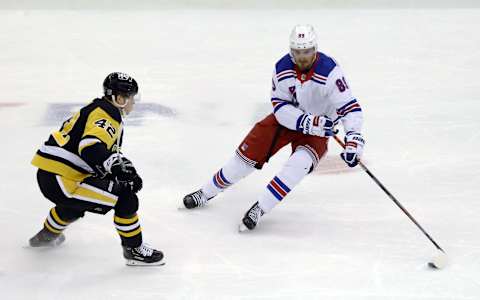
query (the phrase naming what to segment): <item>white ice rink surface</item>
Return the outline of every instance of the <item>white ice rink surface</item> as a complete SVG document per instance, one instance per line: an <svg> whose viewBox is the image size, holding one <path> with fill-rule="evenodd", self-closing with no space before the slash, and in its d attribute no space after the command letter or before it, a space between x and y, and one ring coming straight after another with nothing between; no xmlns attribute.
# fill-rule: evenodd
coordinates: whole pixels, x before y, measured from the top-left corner
<svg viewBox="0 0 480 300"><path fill-rule="evenodd" d="M178 10L150 11L0 11L0 130L1 134L0 211L1 244L0 263L0 299L324 299L347 300L480 299L480 123L479 116L480 10L312 10L308 11L266 10ZM294 23L311 22L319 32L319 48L339 61L365 113L365 163L449 254L450 263L446 269L434 272L425 266L435 248L362 170L347 171L338 157L341 149L331 141L329 153L317 172L307 177L282 203L264 218L255 232L237 234L237 223L289 155L289 148L281 152L260 172L256 172L198 211L177 211L183 195L200 187L231 155L251 126L270 111L269 92L273 63L287 52L288 35ZM157 268L129 268L124 265L118 237L112 223L112 213L106 216L88 214L66 230L67 243L56 249L39 250L26 247L28 239L39 230L52 204L40 194L30 162L35 150L70 112L47 113L53 106L84 103L101 93L102 79L112 70L131 73L140 83L143 112L133 115L128 122L123 152L133 160L144 180L139 213L145 240L165 252L166 266ZM147 108L159 104L172 110L159 115Z"/></svg>

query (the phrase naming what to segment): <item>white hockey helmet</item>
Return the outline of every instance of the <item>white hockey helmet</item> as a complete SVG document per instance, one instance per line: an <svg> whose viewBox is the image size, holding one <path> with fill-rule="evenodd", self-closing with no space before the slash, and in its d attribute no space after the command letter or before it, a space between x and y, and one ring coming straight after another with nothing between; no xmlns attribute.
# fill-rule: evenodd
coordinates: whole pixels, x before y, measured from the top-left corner
<svg viewBox="0 0 480 300"><path fill-rule="evenodd" d="M294 57L292 51L294 49L298 50L301 49L307 49L314 48L315 53L317 50L317 38L315 30L312 25L308 24L304 25L296 25L293 29L290 35L290 55L293 61Z"/></svg>

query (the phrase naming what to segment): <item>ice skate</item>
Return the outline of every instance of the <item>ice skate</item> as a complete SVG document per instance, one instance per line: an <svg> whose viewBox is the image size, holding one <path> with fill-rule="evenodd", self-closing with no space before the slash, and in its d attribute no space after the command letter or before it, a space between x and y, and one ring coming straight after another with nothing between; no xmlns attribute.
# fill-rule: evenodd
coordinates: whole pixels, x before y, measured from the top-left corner
<svg viewBox="0 0 480 300"><path fill-rule="evenodd" d="M126 265L131 266L154 266L163 265L166 263L162 260L164 256L162 252L153 248L146 244L142 243L140 246L135 248L126 246L123 247L123 254L126 261Z"/></svg>
<svg viewBox="0 0 480 300"><path fill-rule="evenodd" d="M240 225L239 226L239 231L242 232L249 230L253 230L255 228L259 221L261 216L262 216L266 213L259 207L258 200L246 213Z"/></svg>
<svg viewBox="0 0 480 300"><path fill-rule="evenodd" d="M41 230L34 236L29 240L29 243L31 247L54 247L58 246L64 242L65 241L65 237L63 233L61 233L57 234L52 232L45 228Z"/></svg>
<svg viewBox="0 0 480 300"><path fill-rule="evenodd" d="M198 190L194 192L187 195L183 198L183 202L186 209L192 209L198 207L205 206L210 199L206 197L202 190Z"/></svg>

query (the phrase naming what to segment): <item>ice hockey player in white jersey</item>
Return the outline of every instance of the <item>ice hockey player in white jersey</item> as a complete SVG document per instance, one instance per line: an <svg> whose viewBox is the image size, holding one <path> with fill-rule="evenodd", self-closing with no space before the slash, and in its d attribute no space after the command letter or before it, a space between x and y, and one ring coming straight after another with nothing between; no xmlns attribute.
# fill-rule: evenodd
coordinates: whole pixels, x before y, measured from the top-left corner
<svg viewBox="0 0 480 300"><path fill-rule="evenodd" d="M327 151L328 138L333 135L333 127L340 122L344 127L346 147L341 156L348 166L355 167L363 151L364 141L361 133L363 118L361 107L353 95L341 69L334 59L317 50L317 40L314 28L310 25L296 25L290 34L290 52L279 60L275 66L272 79L271 101L273 112L254 126L238 147L233 157L198 190L184 197L183 202L188 209L206 205L209 201L227 188L250 174L256 169L261 169L264 163L284 146L291 144L292 154L279 171L267 185L254 204L245 214L238 230L243 231L254 229L263 215L270 212L276 205L282 201L293 188L299 184L306 175L313 171Z"/></svg>

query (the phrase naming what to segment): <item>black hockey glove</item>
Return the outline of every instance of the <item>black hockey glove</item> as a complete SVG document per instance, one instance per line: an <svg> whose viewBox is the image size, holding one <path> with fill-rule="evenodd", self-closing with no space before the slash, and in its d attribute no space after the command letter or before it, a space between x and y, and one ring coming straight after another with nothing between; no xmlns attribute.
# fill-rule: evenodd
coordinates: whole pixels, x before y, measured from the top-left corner
<svg viewBox="0 0 480 300"><path fill-rule="evenodd" d="M114 179L117 183L122 184L129 186L134 193L136 193L141 190L143 186L143 182L141 178L138 174L131 161L117 153L113 153L108 159L104 161L103 166L106 172L108 172Z"/></svg>
<svg viewBox="0 0 480 300"><path fill-rule="evenodd" d="M131 188L134 193L136 193L140 191L143 187L143 181L139 175L137 174L131 182Z"/></svg>

